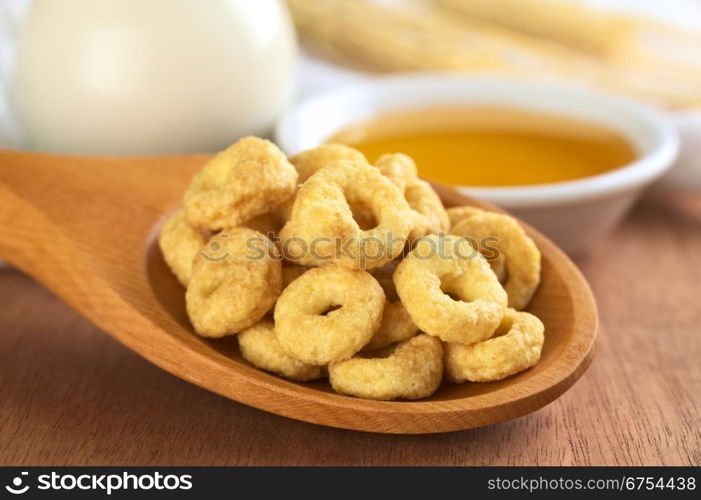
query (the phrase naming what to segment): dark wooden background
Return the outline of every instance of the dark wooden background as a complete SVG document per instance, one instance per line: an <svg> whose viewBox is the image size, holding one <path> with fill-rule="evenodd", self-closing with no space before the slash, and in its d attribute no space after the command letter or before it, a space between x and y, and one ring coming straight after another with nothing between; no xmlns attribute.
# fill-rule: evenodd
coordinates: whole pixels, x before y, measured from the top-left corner
<svg viewBox="0 0 701 500"><path fill-rule="evenodd" d="M471 431L423 436L395 436L359 433L315 426L264 413L201 390L155 368L99 331L29 278L13 270L0 270L0 464L136 464L230 464L253 465L288 464L395 464L612 465L701 464L701 198L650 200L640 205L617 232L579 263L596 294L602 322L598 354L591 368L571 390L549 406L517 420Z"/></svg>

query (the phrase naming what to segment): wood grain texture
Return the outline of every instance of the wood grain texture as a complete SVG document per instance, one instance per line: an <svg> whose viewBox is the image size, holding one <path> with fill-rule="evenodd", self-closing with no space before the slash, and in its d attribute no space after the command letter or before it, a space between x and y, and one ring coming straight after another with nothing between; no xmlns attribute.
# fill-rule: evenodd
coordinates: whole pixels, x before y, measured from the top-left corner
<svg viewBox="0 0 701 500"><path fill-rule="evenodd" d="M547 332L540 360L535 367L503 380L476 384L443 384L433 395L420 401L377 401L343 396L333 392L327 382L295 383L257 369L242 359L234 338L208 339L195 335L185 313L184 292L165 265L154 240L166 212L179 204L191 177L204 161L202 156L136 157L92 157L6 151L0 152L0 256L24 270L121 343L168 372L235 401L284 416L340 428L389 433L431 433L468 429L513 419L535 411L562 395L584 372L591 362L597 329L596 308L589 287L573 263L539 232L525 227L542 253L541 283L528 308L544 322ZM447 206L474 204L488 209L488 205L462 196L450 188L435 187Z"/></svg>
<svg viewBox="0 0 701 500"><path fill-rule="evenodd" d="M14 271L0 271L0 464L230 464L253 465L286 464L405 464L612 465L701 464L701 435L699 429L701 398L701 307L699 299L701 284L701 199L665 200L641 204L617 232L580 263L599 302L602 326L597 357L586 375L561 398L537 412L517 420L470 431L422 436L379 435L320 427L265 413L201 390L154 367L101 332L36 283Z"/></svg>
<svg viewBox="0 0 701 500"><path fill-rule="evenodd" d="M287 464L405 464L612 465L701 464L701 434L699 428L701 397L701 307L698 294L701 287L701 198L686 200L660 200L640 205L620 229L580 264L598 300L602 325L597 358L585 376L566 394L538 412L513 421L470 431L422 436L378 435L320 427L265 413L201 390L156 368L117 343L27 277L9 269L0 274L0 464L229 464L252 465Z"/></svg>

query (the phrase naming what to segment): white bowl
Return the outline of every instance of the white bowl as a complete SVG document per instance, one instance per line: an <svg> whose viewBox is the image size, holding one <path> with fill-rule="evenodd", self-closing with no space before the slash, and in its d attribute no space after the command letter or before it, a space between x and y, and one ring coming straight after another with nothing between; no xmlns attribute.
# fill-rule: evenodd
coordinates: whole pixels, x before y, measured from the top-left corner
<svg viewBox="0 0 701 500"><path fill-rule="evenodd" d="M463 193L495 203L540 229L571 255L579 254L589 248L614 227L646 187L661 176L672 164L678 153L678 137L675 129L664 115L642 104L570 87L448 75L423 74L386 77L336 90L311 98L283 116L276 127L276 139L281 148L290 154L320 145L342 129L377 114L390 111L435 106L456 105L505 106L584 119L619 132L631 142L638 152L638 158L635 162L607 173L572 181L517 187L483 187L455 186Z"/></svg>
<svg viewBox="0 0 701 500"><path fill-rule="evenodd" d="M670 191L679 194L701 194L701 110L689 110L687 111L677 111L671 114L671 119L679 132L680 150L679 156L672 168L659 182L655 183L655 192Z"/></svg>

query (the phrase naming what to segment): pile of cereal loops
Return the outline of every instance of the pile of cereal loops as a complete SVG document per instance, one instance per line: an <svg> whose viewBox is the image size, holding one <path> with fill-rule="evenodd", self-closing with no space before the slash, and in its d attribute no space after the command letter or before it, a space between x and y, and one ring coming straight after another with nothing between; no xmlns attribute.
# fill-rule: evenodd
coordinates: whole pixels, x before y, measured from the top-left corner
<svg viewBox="0 0 701 500"><path fill-rule="evenodd" d="M512 217L467 206L446 209L430 184L418 178L415 163L402 153L386 154L371 163L357 150L340 144L328 144L287 158L273 143L247 136L212 158L192 180L181 207L165 221L158 240L165 261L185 290L187 312L196 334L211 338L236 335L242 356L255 367L301 382L328 377L331 387L340 394L379 400L427 398L439 388L443 379L453 383L496 381L530 368L540 360L545 328L538 318L522 309L527 307L540 282L540 251Z"/></svg>

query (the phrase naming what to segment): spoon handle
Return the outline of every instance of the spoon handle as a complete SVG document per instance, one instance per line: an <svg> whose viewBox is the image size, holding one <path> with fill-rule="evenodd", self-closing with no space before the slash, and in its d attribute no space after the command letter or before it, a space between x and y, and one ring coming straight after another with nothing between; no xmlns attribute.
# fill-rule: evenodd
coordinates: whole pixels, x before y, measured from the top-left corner
<svg viewBox="0 0 701 500"><path fill-rule="evenodd" d="M55 291L57 282L87 271L86 266L103 273L108 265L119 269L120 257L142 253L149 235L160 217L178 203L193 172L206 160L207 156L153 157L89 157L15 151L0 151L0 258L29 273Z"/></svg>
<svg viewBox="0 0 701 500"><path fill-rule="evenodd" d="M58 229L51 219L51 211L45 214L43 205L48 204L61 189L61 178L63 174L60 167L50 160L45 163L46 168L39 170L37 160L42 161L34 155L13 151L1 151L0 156L0 257L31 274L41 273L44 267L53 260L55 247L60 243L61 239Z"/></svg>

